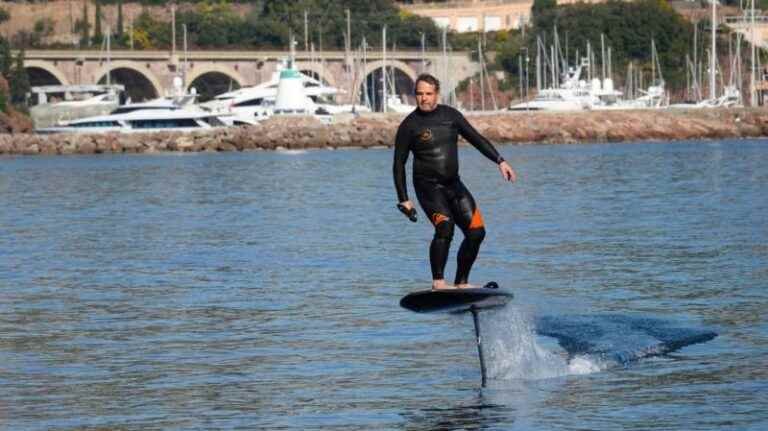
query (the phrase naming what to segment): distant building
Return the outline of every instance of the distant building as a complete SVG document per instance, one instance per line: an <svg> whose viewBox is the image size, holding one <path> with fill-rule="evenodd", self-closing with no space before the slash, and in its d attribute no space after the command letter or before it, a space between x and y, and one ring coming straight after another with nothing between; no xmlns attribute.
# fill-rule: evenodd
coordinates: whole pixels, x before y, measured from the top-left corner
<svg viewBox="0 0 768 431"><path fill-rule="evenodd" d="M425 2L421 0L414 0L410 2L399 2L399 7L416 15L432 18L438 27L445 28L459 32L494 31L520 28L530 20L530 12L533 0L464 0L440 2Z"/></svg>
<svg viewBox="0 0 768 431"><path fill-rule="evenodd" d="M399 8L417 15L432 18L439 27L460 32L493 31L501 30L518 29L530 22L531 7L534 0L457 0L439 1L417 0L398 0ZM575 3L580 0L558 0L558 4L564 4ZM597 3L605 0L582 0L589 3Z"/></svg>

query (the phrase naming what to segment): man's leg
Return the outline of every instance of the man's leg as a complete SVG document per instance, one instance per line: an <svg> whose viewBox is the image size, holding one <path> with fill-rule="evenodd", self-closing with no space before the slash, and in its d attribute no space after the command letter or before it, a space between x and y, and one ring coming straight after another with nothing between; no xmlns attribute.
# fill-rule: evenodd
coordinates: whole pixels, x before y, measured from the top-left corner
<svg viewBox="0 0 768 431"><path fill-rule="evenodd" d="M447 217L439 213L435 213L432 217L435 230L434 236L430 246L430 263L433 281L432 285L433 289L450 288L452 287L445 282L444 273L444 269L446 265L454 230L454 222Z"/></svg>
<svg viewBox="0 0 768 431"><path fill-rule="evenodd" d="M486 232L481 214L477 207L473 197L463 184L459 184L455 208L456 222L463 232L465 237L459 249L457 259L457 270L455 280L455 284L457 288L463 288L472 287L468 282L470 272L479 252L480 245L485 237Z"/></svg>
<svg viewBox="0 0 768 431"><path fill-rule="evenodd" d="M433 279L432 288L437 289L452 288L452 286L445 282L444 272L454 232L454 221L450 218L451 211L443 186L429 181L415 181L414 186L420 205L432 223L435 229L429 252L430 265Z"/></svg>

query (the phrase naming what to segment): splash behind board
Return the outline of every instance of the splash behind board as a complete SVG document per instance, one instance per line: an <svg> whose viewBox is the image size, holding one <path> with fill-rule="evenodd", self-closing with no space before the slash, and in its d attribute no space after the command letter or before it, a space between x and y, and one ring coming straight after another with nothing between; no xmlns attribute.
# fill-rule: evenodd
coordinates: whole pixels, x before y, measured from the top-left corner
<svg viewBox="0 0 768 431"><path fill-rule="evenodd" d="M403 308L416 312L424 313L435 312L461 312L468 311L473 308L477 310L504 306L513 297L513 293L497 288L484 287L482 288L454 289L436 290L427 290L412 292L401 299L400 304Z"/></svg>

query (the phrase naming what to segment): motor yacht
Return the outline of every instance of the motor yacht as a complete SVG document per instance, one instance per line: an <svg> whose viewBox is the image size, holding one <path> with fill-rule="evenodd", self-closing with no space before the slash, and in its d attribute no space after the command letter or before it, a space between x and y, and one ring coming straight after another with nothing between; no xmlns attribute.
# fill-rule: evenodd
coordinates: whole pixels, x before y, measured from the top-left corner
<svg viewBox="0 0 768 431"><path fill-rule="evenodd" d="M35 132L41 134L64 133L133 133L167 131L175 131L186 132L208 130L221 127L226 127L226 122L219 116L209 112L180 109L174 110L142 109L129 112L90 117L67 122L57 126L36 129Z"/></svg>
<svg viewBox="0 0 768 431"><path fill-rule="evenodd" d="M245 87L215 96L213 100L200 104L202 108L211 112L227 112L232 114L233 121L251 124L268 118L274 114L282 71L287 70L285 65L274 72L270 80L254 86ZM328 86L317 80L298 71L295 71L302 84L303 90L300 100L295 101L294 105L302 105L302 110L309 114L330 115L336 114L370 112L366 106L354 104L339 104L335 102L335 96L344 92L340 89Z"/></svg>

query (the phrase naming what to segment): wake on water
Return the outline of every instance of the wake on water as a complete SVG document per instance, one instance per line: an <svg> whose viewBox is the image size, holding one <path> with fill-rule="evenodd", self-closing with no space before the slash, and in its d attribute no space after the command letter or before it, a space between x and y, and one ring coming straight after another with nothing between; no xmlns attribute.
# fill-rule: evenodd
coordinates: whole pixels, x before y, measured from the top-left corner
<svg viewBox="0 0 768 431"><path fill-rule="evenodd" d="M682 327L674 322L655 318L617 314L533 317L523 310L511 304L504 308L482 312L480 316L480 323L488 377L492 380L541 379L598 372L614 366L626 366L643 358L667 354L688 345L705 342L717 336L714 331ZM553 351L541 346L537 334L556 339L563 351Z"/></svg>

